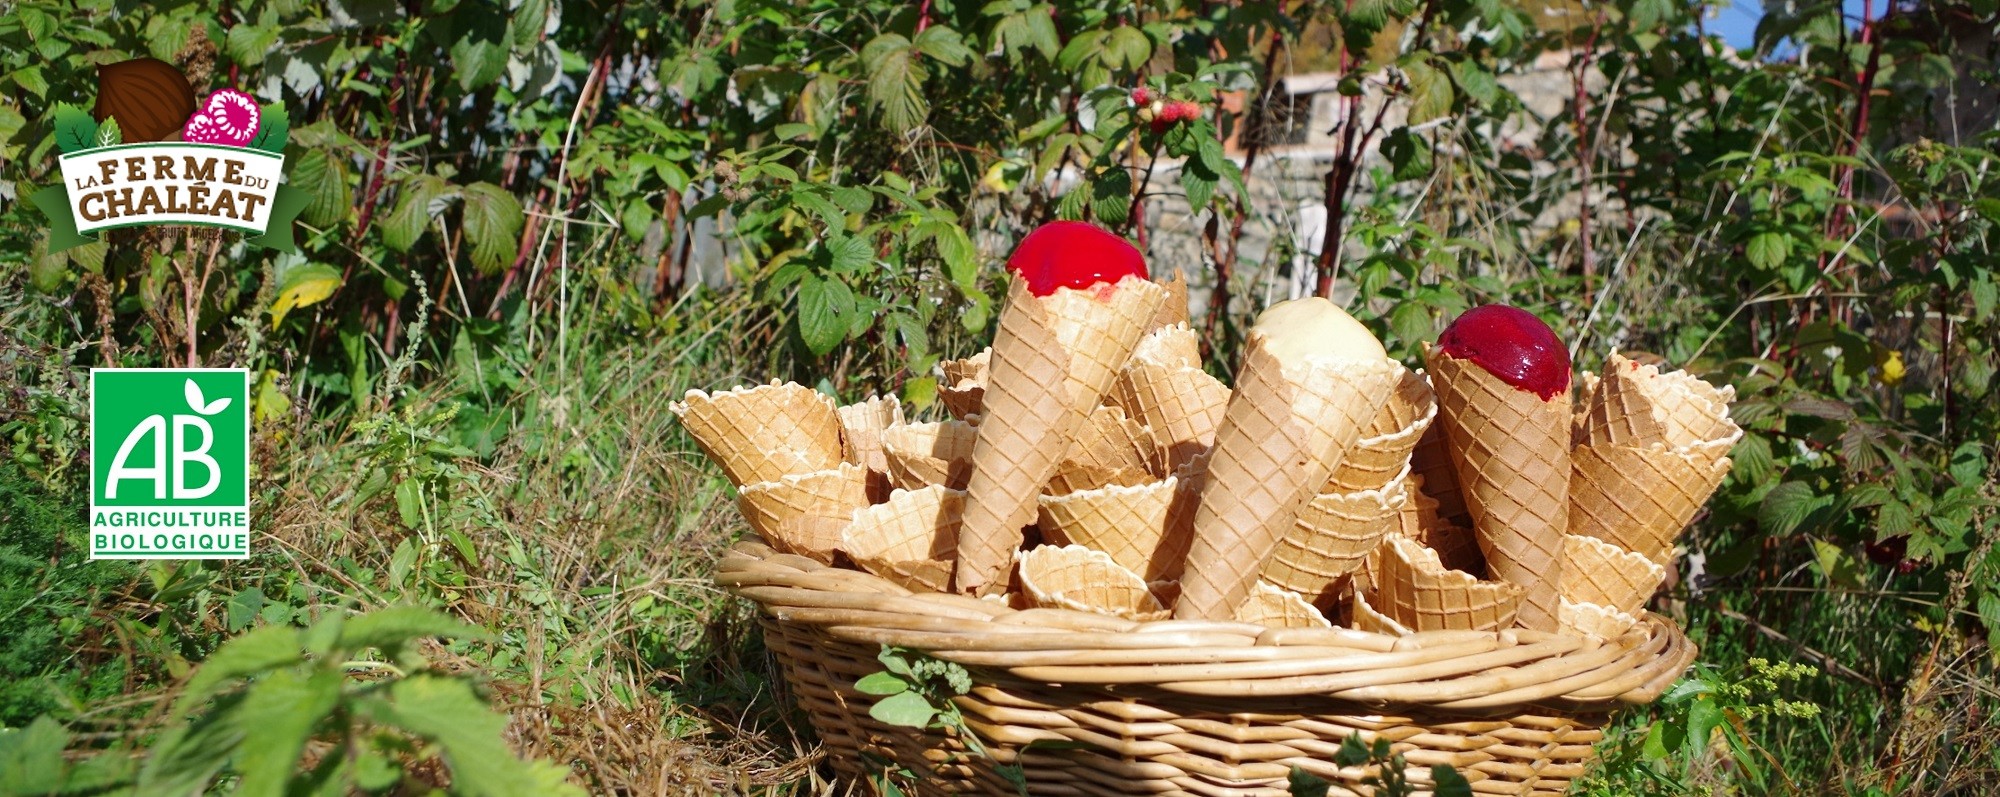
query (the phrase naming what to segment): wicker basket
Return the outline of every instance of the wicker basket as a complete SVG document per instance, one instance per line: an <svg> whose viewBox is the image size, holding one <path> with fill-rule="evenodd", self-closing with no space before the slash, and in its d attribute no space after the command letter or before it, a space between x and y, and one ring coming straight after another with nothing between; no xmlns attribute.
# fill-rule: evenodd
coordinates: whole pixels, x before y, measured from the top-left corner
<svg viewBox="0 0 2000 797"><path fill-rule="evenodd" d="M1652 701L1692 663L1696 649L1672 623L1648 612L1626 636L1610 641L1527 631L1422 633L1400 638L1346 629L1274 629L1239 623L1174 621L1140 623L1067 610L1020 610L963 596L916 593L864 572L835 568L746 540L721 559L717 583L760 604L768 647L776 654L796 701L806 710L840 777L859 784L888 761L918 773L920 794L1017 795L994 764L1021 764L1033 795L1287 795L1286 779L1295 765L1335 784L1334 793L1367 793L1357 782L1369 772L1332 763L1341 742L1358 731L1366 742L1386 737L1408 762L1411 783L1428 784L1431 764L1454 765L1479 794L1559 795L1583 772L1613 710ZM868 716L873 698L854 689L857 680L882 668L877 657L882 645L906 646L970 668L977 685L957 703L990 756L976 756L947 732L889 726Z"/></svg>

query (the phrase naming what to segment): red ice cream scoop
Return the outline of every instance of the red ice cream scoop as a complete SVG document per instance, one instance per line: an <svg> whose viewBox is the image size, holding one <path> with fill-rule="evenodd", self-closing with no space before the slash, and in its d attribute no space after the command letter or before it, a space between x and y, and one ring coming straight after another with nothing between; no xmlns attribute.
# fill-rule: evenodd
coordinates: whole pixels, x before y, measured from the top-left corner
<svg viewBox="0 0 2000 797"><path fill-rule="evenodd" d="M1548 400L1568 390L1571 378L1571 362L1566 348L1549 327L1534 315L1514 307L1503 305L1485 305L1467 311L1450 324L1437 341L1437 347L1446 355L1472 361L1508 384Z"/></svg>
<svg viewBox="0 0 2000 797"><path fill-rule="evenodd" d="M1099 283L1115 284L1126 275L1149 279L1149 274L1143 255L1123 238L1090 223L1074 221L1058 221L1042 225L1023 239L1008 260L1006 269L1024 279L1034 296L1047 296L1060 287L1083 289Z"/></svg>

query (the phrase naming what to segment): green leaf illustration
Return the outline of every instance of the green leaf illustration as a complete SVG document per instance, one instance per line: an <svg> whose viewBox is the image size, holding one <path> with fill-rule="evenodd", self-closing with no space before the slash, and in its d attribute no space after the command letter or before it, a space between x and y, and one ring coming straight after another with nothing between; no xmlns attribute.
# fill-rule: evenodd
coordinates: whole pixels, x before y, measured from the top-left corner
<svg viewBox="0 0 2000 797"><path fill-rule="evenodd" d="M250 144L252 148L281 155L288 140L289 122L289 114L282 101L276 103L266 104L260 107L259 127Z"/></svg>
<svg viewBox="0 0 2000 797"><path fill-rule="evenodd" d="M112 146L122 143L122 131L116 118L107 119L98 129L95 138L95 146L100 147Z"/></svg>
<svg viewBox="0 0 2000 797"><path fill-rule="evenodd" d="M97 140L98 124L84 109L68 104L58 104L53 111L57 145L65 153L81 151L92 148Z"/></svg>

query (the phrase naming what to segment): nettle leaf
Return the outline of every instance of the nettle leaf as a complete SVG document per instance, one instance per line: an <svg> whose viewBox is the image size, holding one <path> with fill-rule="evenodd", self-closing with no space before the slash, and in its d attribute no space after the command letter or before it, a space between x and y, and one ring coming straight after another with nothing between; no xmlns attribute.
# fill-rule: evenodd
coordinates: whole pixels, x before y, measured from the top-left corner
<svg viewBox="0 0 2000 797"><path fill-rule="evenodd" d="M82 109L66 103L58 103L52 112L55 130L57 146L65 153L76 152L92 148L96 142L98 124L90 114Z"/></svg>
<svg viewBox="0 0 2000 797"><path fill-rule="evenodd" d="M420 174L404 181L401 185L400 198L394 210L382 223L383 242L397 252L408 252L429 228L431 219L441 213L457 193L456 188L442 178L427 174Z"/></svg>
<svg viewBox="0 0 2000 797"><path fill-rule="evenodd" d="M316 725L333 711L340 699L345 674L336 669L314 669L306 672L296 668L272 673L248 689L233 718L246 735L246 742L236 749L234 768L240 778L233 793L241 795L282 795L299 762L299 758Z"/></svg>
<svg viewBox="0 0 2000 797"><path fill-rule="evenodd" d="M227 683L301 661L303 656L297 629L281 626L265 626L230 640L208 657L188 682L174 708L174 717L185 717Z"/></svg>
<svg viewBox="0 0 2000 797"><path fill-rule="evenodd" d="M566 781L567 769L544 762L527 762L515 757L504 739L507 717L489 709L474 692L468 680L423 674L397 681L389 690L392 701L370 705L371 710L392 724L438 744L451 771L453 791L475 797L509 797L513 795L561 795L565 797L582 797L582 790Z"/></svg>
<svg viewBox="0 0 2000 797"><path fill-rule="evenodd" d="M423 638L434 637L450 639L482 639L488 636L486 631L427 608L415 606L391 606L354 617L344 624L335 643L336 649L353 652L369 649L377 649L393 656L409 643Z"/></svg>
<svg viewBox="0 0 2000 797"><path fill-rule="evenodd" d="M518 199L512 194L491 183L479 182L465 187L463 194L463 222L466 240L472 244L471 256L474 266L481 274L490 275L497 274L513 263L519 252L519 239L526 217Z"/></svg>
<svg viewBox="0 0 2000 797"><path fill-rule="evenodd" d="M1817 495L1809 485L1798 481L1787 481L1772 489L1765 497L1759 508L1758 521L1768 536L1785 536L1798 529L1812 512L1831 502L1831 498Z"/></svg>
<svg viewBox="0 0 2000 797"><path fill-rule="evenodd" d="M282 155L289 136L289 114L284 102L265 104L260 107L260 116L259 127L249 146L256 149L276 154Z"/></svg>
<svg viewBox="0 0 2000 797"><path fill-rule="evenodd" d="M976 57L975 53L963 43L963 38L956 30L944 25L932 25L917 35L913 43L918 50L928 56L941 62L953 66L961 66Z"/></svg>
<svg viewBox="0 0 2000 797"><path fill-rule="evenodd" d="M922 125L928 114L928 105L922 93L925 71L916 57L917 50L909 40L899 34L885 33L874 38L863 48L862 58L869 74L866 93L881 115L884 124L899 135Z"/></svg>
<svg viewBox="0 0 2000 797"><path fill-rule="evenodd" d="M1421 56L1413 55L1404 57L1398 64L1409 83L1411 105L1407 119L1408 124L1417 125L1446 116L1450 113L1455 91L1452 84L1446 75Z"/></svg>

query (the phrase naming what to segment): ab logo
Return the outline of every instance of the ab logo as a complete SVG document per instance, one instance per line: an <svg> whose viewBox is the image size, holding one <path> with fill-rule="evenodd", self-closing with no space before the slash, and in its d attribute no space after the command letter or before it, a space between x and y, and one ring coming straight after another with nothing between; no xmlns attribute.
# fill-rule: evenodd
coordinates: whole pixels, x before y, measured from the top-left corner
<svg viewBox="0 0 2000 797"><path fill-rule="evenodd" d="M248 508L249 444L248 372L244 369L92 369L91 376L92 497L90 542L92 558L245 558L248 552Z"/></svg>

